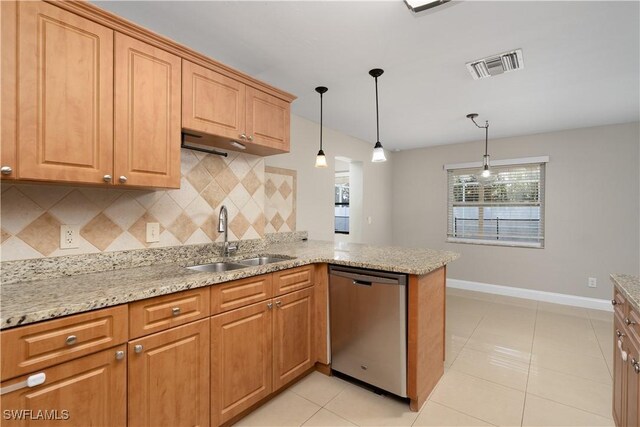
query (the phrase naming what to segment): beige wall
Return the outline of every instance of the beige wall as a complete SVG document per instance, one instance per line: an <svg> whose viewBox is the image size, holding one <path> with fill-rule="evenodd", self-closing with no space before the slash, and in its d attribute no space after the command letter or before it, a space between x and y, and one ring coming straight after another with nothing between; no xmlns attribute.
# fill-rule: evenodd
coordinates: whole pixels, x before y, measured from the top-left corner
<svg viewBox="0 0 640 427"><path fill-rule="evenodd" d="M489 149L493 160L545 155L551 156L546 171L546 243L544 249L531 249L446 243L446 217L447 183L443 164L482 160L483 141L412 150L394 153L393 172L393 244L448 249L462 254L461 258L448 267L449 278L598 298L610 298L611 286L608 276L611 272L638 274L640 261L639 237L640 233L640 174L640 135L638 123L632 123L492 140ZM595 289L587 287L587 277L596 277L599 285Z"/></svg>
<svg viewBox="0 0 640 427"><path fill-rule="evenodd" d="M357 162L362 162L363 188L362 214L358 216L362 225L362 243L379 244L390 244L392 235L391 224L391 186L393 155L387 151L387 163L371 163L373 144L346 135L325 127L323 133L323 147L328 163L328 169L318 169L314 167L315 157L319 148L319 124L292 114L291 121L291 153L267 157L265 161L266 165L294 169L298 172L298 196L297 200L298 218L297 230L308 230L310 239L334 240L334 188L335 156L344 157ZM371 216L371 225L365 220Z"/></svg>

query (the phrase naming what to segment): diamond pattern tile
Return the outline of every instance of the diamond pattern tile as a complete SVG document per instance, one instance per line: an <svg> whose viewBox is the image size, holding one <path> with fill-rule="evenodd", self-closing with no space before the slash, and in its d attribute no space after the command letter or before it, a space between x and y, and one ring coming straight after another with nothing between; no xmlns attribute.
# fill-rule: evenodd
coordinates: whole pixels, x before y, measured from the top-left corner
<svg viewBox="0 0 640 427"><path fill-rule="evenodd" d="M195 232L198 227L197 226L186 213L183 212L168 228L169 230L180 242L185 243L190 236Z"/></svg>
<svg viewBox="0 0 640 427"><path fill-rule="evenodd" d="M17 236L19 238L44 255L48 256L58 248L60 241L60 222L50 214L44 213L20 232Z"/></svg>
<svg viewBox="0 0 640 427"><path fill-rule="evenodd" d="M115 223L104 214L99 214L94 218L80 230L81 236L94 246L102 251L103 251L124 231Z"/></svg>
<svg viewBox="0 0 640 427"><path fill-rule="evenodd" d="M226 204L229 215L229 239L247 239L263 237L266 232L295 228L295 171L265 166L263 157L231 152L227 158L181 149L181 188L177 190L135 190L118 188L57 186L34 184L1 184L2 202L0 206L2 260L9 260L133 249L147 247L160 247L221 241L223 237L217 231L219 208ZM79 248L60 250L59 245L59 228L61 224L71 224L80 226ZM159 242L146 244L146 226L147 222L157 222L161 225Z"/></svg>

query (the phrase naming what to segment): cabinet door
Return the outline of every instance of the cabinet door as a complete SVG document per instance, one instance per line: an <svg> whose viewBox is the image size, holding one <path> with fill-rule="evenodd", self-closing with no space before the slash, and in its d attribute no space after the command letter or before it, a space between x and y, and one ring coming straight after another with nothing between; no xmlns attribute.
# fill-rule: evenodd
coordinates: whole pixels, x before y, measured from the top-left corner
<svg viewBox="0 0 640 427"><path fill-rule="evenodd" d="M92 183L104 183L104 175L111 175L113 168L113 31L105 27L41 1L19 2L19 128L18 159L19 178L26 179Z"/></svg>
<svg viewBox="0 0 640 427"><path fill-rule="evenodd" d="M629 427L636 427L640 426L639 408L640 388L640 366L638 367L638 371L636 371L636 366L640 361L640 354L638 347L633 339L630 339L627 344L629 353L626 365L626 405L625 414L626 416L625 425Z"/></svg>
<svg viewBox="0 0 640 427"><path fill-rule="evenodd" d="M14 179L16 175L16 149L17 145L16 124L17 66L17 1L1 1L0 6L0 50L1 54L0 63L0 154L0 165L2 169L0 179Z"/></svg>
<svg viewBox="0 0 640 427"><path fill-rule="evenodd" d="M260 146L267 147L272 154L278 152L289 152L290 142L290 104L287 102L258 90L251 87L247 87L246 92L246 133L251 142Z"/></svg>
<svg viewBox="0 0 640 427"><path fill-rule="evenodd" d="M613 406L612 415L617 426L623 426L624 420L625 403L626 395L626 368L625 363L622 358L622 352L627 350L626 341L628 338L622 334L626 332L621 320L618 315L614 315L614 346L613 369ZM620 339L623 342L622 351L617 344Z"/></svg>
<svg viewBox="0 0 640 427"><path fill-rule="evenodd" d="M118 184L151 187L180 188L181 105L181 59L176 56L124 35L116 33L115 42L115 155L114 182Z"/></svg>
<svg viewBox="0 0 640 427"><path fill-rule="evenodd" d="M211 421L212 426L217 426L229 420L269 395L272 390L272 318L271 301L264 301L249 306L224 313L211 318L211 404L212 408Z"/></svg>
<svg viewBox="0 0 640 427"><path fill-rule="evenodd" d="M216 72L183 60L183 83L182 87L183 105L182 124L184 128L226 138L239 140L245 132L245 84L222 75Z"/></svg>
<svg viewBox="0 0 640 427"><path fill-rule="evenodd" d="M170 427L187 426L209 426L209 319L199 321L178 327L133 341L129 343L129 364L128 385L129 397L128 426Z"/></svg>
<svg viewBox="0 0 640 427"><path fill-rule="evenodd" d="M273 349L274 361L273 365L274 385L274 391L279 389L305 372L315 364L314 353L313 324L314 314L313 287L279 297L275 297L274 312L274 326Z"/></svg>
<svg viewBox="0 0 640 427"><path fill-rule="evenodd" d="M106 426L126 426L126 359L124 355L126 347L123 345L32 373L44 372L46 378L44 384L29 388L21 388L2 396L2 409L16 415L8 419L3 419L2 426L51 425L51 422L41 420L30 420L29 417L36 417L41 410L42 416L55 417L61 420L54 423L67 427ZM3 388L25 381L30 376L27 375L2 383ZM20 415L22 409L22 420L15 419ZM119 356L116 352L122 352Z"/></svg>

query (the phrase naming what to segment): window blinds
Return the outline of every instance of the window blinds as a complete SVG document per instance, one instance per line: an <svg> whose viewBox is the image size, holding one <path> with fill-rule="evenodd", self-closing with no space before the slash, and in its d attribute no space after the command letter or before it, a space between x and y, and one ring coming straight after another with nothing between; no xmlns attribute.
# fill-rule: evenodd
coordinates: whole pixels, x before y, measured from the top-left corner
<svg viewBox="0 0 640 427"><path fill-rule="evenodd" d="M492 177L487 181L480 177L478 168L448 170L448 241L485 243L507 245L542 247L544 240L544 181L545 163L492 166Z"/></svg>

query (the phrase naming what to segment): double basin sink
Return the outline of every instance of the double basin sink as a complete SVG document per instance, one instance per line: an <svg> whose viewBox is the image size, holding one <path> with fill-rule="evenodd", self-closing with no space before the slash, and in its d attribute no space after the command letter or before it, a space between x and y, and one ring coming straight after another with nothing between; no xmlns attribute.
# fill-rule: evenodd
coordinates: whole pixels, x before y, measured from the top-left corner
<svg viewBox="0 0 640 427"><path fill-rule="evenodd" d="M221 262L217 262L186 267L188 269L206 272L222 272L269 264L289 260L293 258L289 258L274 256L260 256L240 260Z"/></svg>

